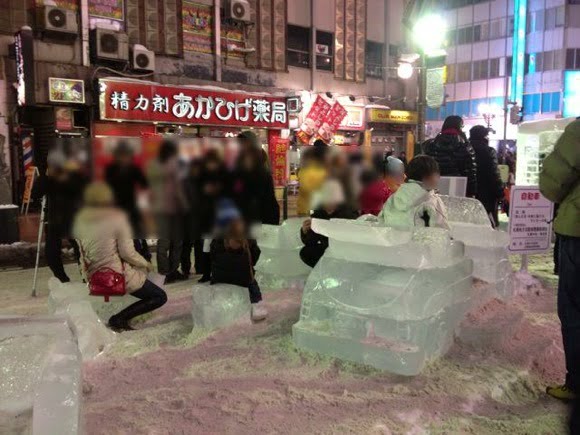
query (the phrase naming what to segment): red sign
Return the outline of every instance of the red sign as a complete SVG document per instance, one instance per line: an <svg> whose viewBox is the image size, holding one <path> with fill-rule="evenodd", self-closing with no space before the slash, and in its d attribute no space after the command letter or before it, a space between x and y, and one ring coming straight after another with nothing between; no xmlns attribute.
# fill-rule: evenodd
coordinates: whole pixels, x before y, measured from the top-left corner
<svg viewBox="0 0 580 435"><path fill-rule="evenodd" d="M324 98L319 95L314 102L297 135L300 140L304 143L309 143L310 139L317 133L331 107L329 103Z"/></svg>
<svg viewBox="0 0 580 435"><path fill-rule="evenodd" d="M287 153L289 144L289 140L280 138L279 134L272 132L269 135L269 155L271 163L272 173L274 184L276 186L282 186L286 185L287 179Z"/></svg>
<svg viewBox="0 0 580 435"><path fill-rule="evenodd" d="M288 128L288 118L285 98L280 98L251 94L240 94L183 87L176 87L145 83L100 79L99 83L100 95L99 102L101 119L168 123L175 124L220 125L281 129Z"/></svg>
<svg viewBox="0 0 580 435"><path fill-rule="evenodd" d="M347 114L347 111L340 103L336 102L332 107L326 116L323 123L318 131L318 136L326 142L330 142L335 132L340 124Z"/></svg>

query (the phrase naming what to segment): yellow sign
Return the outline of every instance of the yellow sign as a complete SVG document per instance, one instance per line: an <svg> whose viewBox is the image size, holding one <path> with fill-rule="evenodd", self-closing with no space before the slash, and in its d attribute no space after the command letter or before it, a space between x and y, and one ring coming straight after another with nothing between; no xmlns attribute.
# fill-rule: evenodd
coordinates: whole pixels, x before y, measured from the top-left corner
<svg viewBox="0 0 580 435"><path fill-rule="evenodd" d="M398 110L381 109L377 108L370 109L368 120L370 122L386 123L403 124L417 124L418 120L418 116L417 112Z"/></svg>
<svg viewBox="0 0 580 435"><path fill-rule="evenodd" d="M27 214L31 200L31 196L33 187L35 180L39 173L37 167L31 166L26 169L25 175L26 179L25 184L21 209L21 213L23 213L25 209L25 214Z"/></svg>

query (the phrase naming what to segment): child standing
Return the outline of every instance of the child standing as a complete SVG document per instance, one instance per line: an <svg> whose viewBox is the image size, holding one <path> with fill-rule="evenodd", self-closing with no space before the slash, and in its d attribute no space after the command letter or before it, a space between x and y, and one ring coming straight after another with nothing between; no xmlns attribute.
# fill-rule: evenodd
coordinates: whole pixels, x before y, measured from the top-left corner
<svg viewBox="0 0 580 435"><path fill-rule="evenodd" d="M252 308L251 312L252 320L257 321L265 319L268 313L262 301L261 291L254 277L254 267L260 255L260 250L255 240L247 239L245 225L240 214L231 201L223 200L217 212L216 223L221 234L211 242L210 250L211 262L211 284L224 283L248 288Z"/></svg>
<svg viewBox="0 0 580 435"><path fill-rule="evenodd" d="M388 199L379 216L387 226L407 230L417 226L442 228L449 229L446 209L441 199L434 193L440 178L440 173L437 161L429 156L421 155L414 158L409 164L407 172L407 181Z"/></svg>

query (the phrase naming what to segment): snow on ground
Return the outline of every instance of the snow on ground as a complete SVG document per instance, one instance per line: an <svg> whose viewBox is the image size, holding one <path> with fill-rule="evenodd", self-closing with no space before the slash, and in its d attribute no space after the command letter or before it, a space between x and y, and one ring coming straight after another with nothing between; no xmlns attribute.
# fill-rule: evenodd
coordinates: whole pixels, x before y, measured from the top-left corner
<svg viewBox="0 0 580 435"><path fill-rule="evenodd" d="M551 259L549 255L531 257L530 270L538 269L545 285L517 297L509 303L494 301L467 316L460 335L446 357L433 363L419 376L411 378L392 375L367 367L295 350L291 337L291 326L298 320L300 294L294 291L265 293L265 300L270 312L269 320L255 325L242 324L212 333L198 330L192 332L190 282L168 286L169 302L162 309L141 319L136 326L139 330L121 334L115 345L99 358L84 365L84 420L87 434L139 434L276 433L469 434L565 434L566 407L543 394L546 383L562 381L564 365L558 319L555 313L556 294L549 274ZM1 314L36 314L45 312L48 270L42 268L39 279L39 298L29 298L32 271L5 271L0 273ZM77 277L74 265L68 265L71 277Z"/></svg>

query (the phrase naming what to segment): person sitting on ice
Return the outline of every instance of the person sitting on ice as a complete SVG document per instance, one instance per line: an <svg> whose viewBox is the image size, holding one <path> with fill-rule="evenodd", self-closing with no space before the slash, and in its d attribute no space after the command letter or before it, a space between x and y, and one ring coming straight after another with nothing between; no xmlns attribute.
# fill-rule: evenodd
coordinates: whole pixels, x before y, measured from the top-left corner
<svg viewBox="0 0 580 435"><path fill-rule="evenodd" d="M126 292L140 300L127 307L109 319L108 326L115 331L119 332L133 329L130 325L130 321L137 316L150 312L164 305L167 301L167 296L164 290L159 287L147 278L148 272L153 269L152 265L141 255L135 249L130 222L126 214L114 206L114 196L112 190L105 182L94 182L85 189L84 196L84 206L77 214L74 222L73 233L79 245L83 272L88 282L95 272L111 269L116 272L124 274Z"/></svg>
<svg viewBox="0 0 580 435"><path fill-rule="evenodd" d="M449 229L446 208L442 201L434 192L438 184L440 176L438 162L431 156L421 155L414 158L409 164L407 172L407 181L388 199L378 218L388 226L400 229L407 230L417 226L442 228Z"/></svg>
<svg viewBox="0 0 580 435"><path fill-rule="evenodd" d="M210 246L211 268L211 285L221 283L235 285L248 288L251 305L251 316L253 321L259 321L265 319L268 314L267 310L262 301L262 296L260 288L254 277L254 267L258 260L261 252L255 240L248 239L244 222L240 213L232 201L223 198L218 205L216 216L217 237L213 239Z"/></svg>
<svg viewBox="0 0 580 435"><path fill-rule="evenodd" d="M300 254L302 261L310 267L314 267L318 262L328 247L329 243L327 237L317 234L311 229L312 218L328 220L333 219L356 219L358 215L357 211L347 205L341 184L337 180L329 179L325 181L317 195L319 206L315 209L310 218L304 221L300 233L302 241L305 246L301 249Z"/></svg>

